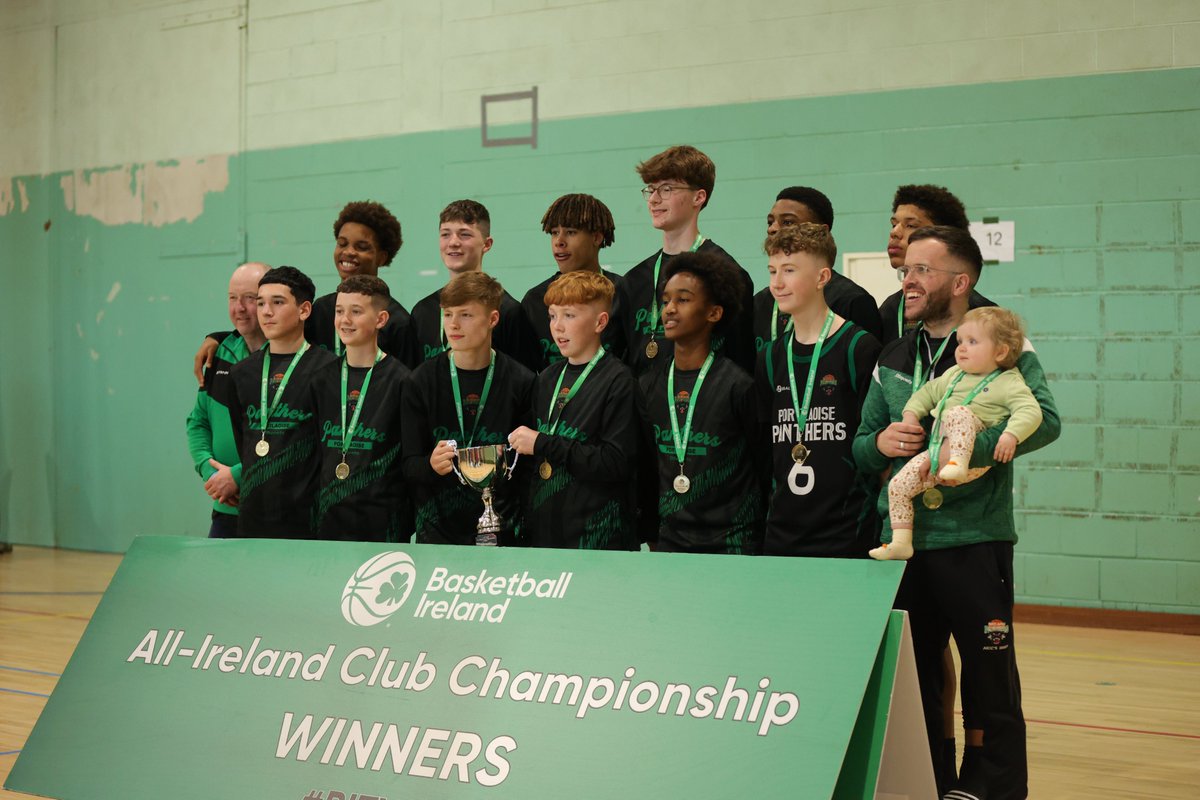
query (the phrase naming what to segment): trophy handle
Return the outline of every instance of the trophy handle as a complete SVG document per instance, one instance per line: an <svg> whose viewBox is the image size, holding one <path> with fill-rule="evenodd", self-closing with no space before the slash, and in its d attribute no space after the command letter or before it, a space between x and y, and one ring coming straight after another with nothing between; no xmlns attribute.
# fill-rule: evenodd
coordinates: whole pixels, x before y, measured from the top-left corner
<svg viewBox="0 0 1200 800"><path fill-rule="evenodd" d="M456 440L451 439L446 442L453 452L452 463L452 469L462 485L467 486L467 482L459 469L458 462L458 449Z"/></svg>
<svg viewBox="0 0 1200 800"><path fill-rule="evenodd" d="M515 448L509 447L505 447L505 456L507 475L508 480L512 478L513 471L519 459L520 453ZM514 456L511 463L507 463L507 452L512 452Z"/></svg>

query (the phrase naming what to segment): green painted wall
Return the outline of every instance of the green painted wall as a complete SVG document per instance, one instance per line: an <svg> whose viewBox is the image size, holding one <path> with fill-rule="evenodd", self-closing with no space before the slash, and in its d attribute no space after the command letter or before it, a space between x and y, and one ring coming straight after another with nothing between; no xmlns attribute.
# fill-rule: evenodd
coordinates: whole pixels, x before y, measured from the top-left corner
<svg viewBox="0 0 1200 800"><path fill-rule="evenodd" d="M1200 70L1175 70L854 95L545 122L537 148L482 149L477 130L460 130L250 153L230 160L230 188L207 197L203 214L191 224L108 226L65 210L57 176L29 178L31 207L0 218L9 290L4 296L0 455L6 533L14 541L120 551L137 533L203 533L206 500L187 462L182 423L191 403L190 356L204 331L223 327L226 273L243 256L310 270L322 290L332 289L331 222L344 200L371 197L391 206L405 227L405 247L385 276L407 305L441 285L435 216L447 201L468 195L490 207L497 243L486 265L518 296L552 270L538 220L552 198L569 191L590 191L610 205L617 220L617 241L602 260L622 272L657 247L657 237L646 221L633 165L666 145L688 141L707 151L718 164L718 183L702 227L765 283L759 248L772 193L785 184L808 183L826 190L837 208L835 234L843 251L882 250L892 191L901 182L937 182L956 190L974 219L987 215L1016 220L1018 259L985 272L981 291L1025 316L1050 377L1066 424L1058 444L1022 462L1018 472L1018 591L1025 601L1200 613L1200 301Z"/></svg>

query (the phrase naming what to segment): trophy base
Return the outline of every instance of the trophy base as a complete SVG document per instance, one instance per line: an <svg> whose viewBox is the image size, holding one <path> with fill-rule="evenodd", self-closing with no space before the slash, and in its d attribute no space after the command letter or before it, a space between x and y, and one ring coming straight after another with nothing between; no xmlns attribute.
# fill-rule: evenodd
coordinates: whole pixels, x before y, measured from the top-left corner
<svg viewBox="0 0 1200 800"><path fill-rule="evenodd" d="M482 494L484 505L484 514L478 519L475 541L476 546L498 546L498 534L502 527L502 522L492 506L492 487L486 487Z"/></svg>

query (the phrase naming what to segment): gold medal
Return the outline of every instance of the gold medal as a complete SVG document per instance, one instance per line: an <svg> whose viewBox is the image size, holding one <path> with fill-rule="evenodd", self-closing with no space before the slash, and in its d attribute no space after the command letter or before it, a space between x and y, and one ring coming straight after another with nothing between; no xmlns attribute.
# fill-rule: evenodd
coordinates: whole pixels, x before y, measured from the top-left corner
<svg viewBox="0 0 1200 800"><path fill-rule="evenodd" d="M809 455L810 451L803 443L798 443L791 449L791 455L794 462L803 466L803 464Z"/></svg>
<svg viewBox="0 0 1200 800"><path fill-rule="evenodd" d="M544 480L548 480L551 476L553 471L551 466L548 461L544 460L538 467L539 476Z"/></svg>
<svg viewBox="0 0 1200 800"><path fill-rule="evenodd" d="M935 487L931 487L924 492L922 496L922 501L925 507L931 510L936 510L941 507L944 501L944 496L942 492Z"/></svg>
<svg viewBox="0 0 1200 800"><path fill-rule="evenodd" d="M270 450L270 445L265 439L261 439L255 446L255 452L257 456L262 457L267 456Z"/></svg>
<svg viewBox="0 0 1200 800"><path fill-rule="evenodd" d="M335 467L335 477L340 480L344 480L350 475L350 467L344 460Z"/></svg>
<svg viewBox="0 0 1200 800"><path fill-rule="evenodd" d="M681 473L673 479L673 487L676 492L680 494L686 494L690 489L690 479L685 475Z"/></svg>
<svg viewBox="0 0 1200 800"><path fill-rule="evenodd" d="M651 339L647 344L645 348L646 357L651 359L655 358L659 351L659 346L655 340Z"/></svg>

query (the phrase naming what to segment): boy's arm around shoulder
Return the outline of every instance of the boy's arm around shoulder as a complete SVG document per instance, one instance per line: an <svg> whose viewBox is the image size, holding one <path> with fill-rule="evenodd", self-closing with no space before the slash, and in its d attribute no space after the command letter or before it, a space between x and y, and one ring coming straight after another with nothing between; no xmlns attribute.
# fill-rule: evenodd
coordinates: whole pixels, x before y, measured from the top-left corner
<svg viewBox="0 0 1200 800"><path fill-rule="evenodd" d="M1025 348L1016 365L1041 412L1041 423L1031 435L1019 444L1016 450L1016 457L1031 453L1055 441L1061 433L1061 422L1055 401L1048 385L1044 371L1036 353L1027 339ZM981 432L976 436L974 450L970 464L970 468L990 467L996 464L993 455L1000 436L1004 431L1004 426L996 425Z"/></svg>

